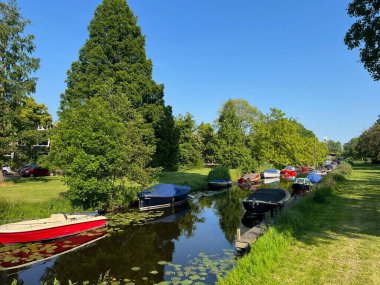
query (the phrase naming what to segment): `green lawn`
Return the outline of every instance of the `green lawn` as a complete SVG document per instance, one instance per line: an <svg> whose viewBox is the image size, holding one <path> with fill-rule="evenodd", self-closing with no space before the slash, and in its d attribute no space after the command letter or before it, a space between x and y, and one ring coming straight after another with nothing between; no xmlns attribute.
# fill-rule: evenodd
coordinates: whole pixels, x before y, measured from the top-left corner
<svg viewBox="0 0 380 285"><path fill-rule="evenodd" d="M21 178L13 180L9 180L2 186L0 186L0 196L6 200L13 202L18 202L31 203L48 201L48 200L59 197L60 193L67 191L67 187L62 183L61 177L55 176L51 176L49 177L25 178Z"/></svg>
<svg viewBox="0 0 380 285"><path fill-rule="evenodd" d="M341 184L336 195L329 198L327 203L321 204L316 204L308 209L312 216L304 218L293 213L293 219L305 220L306 224L302 230L298 229L284 231L284 227L274 226L253 245L251 253L238 262L237 267L227 275L225 279L218 283L223 284L344 284L380 284L380 166L357 166L348 182Z"/></svg>

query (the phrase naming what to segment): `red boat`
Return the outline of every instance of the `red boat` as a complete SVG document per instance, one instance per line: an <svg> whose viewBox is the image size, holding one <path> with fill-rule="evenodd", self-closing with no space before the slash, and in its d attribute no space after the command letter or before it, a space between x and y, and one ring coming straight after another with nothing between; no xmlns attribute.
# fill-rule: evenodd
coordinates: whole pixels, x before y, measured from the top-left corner
<svg viewBox="0 0 380 285"><path fill-rule="evenodd" d="M25 267L45 261L58 256L90 245L100 240L105 237L106 229L99 229L93 230L56 240L43 242L38 242L30 244L19 244L8 246L6 246L6 249L0 247L0 270L7 270Z"/></svg>
<svg viewBox="0 0 380 285"><path fill-rule="evenodd" d="M16 223L1 225L0 228L0 243L7 244L31 242L55 239L77 234L89 230L104 227L106 224L106 217L83 214L74 215L54 214L49 218L25 221Z"/></svg>
<svg viewBox="0 0 380 285"><path fill-rule="evenodd" d="M295 170L291 169L283 169L282 171L281 169L281 174L282 178L292 178L297 176L297 172Z"/></svg>

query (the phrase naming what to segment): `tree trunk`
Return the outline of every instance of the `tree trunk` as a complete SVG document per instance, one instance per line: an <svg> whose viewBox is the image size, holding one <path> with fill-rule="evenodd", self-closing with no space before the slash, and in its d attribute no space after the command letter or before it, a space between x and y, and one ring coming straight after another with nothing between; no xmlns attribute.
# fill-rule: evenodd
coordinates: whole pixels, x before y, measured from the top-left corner
<svg viewBox="0 0 380 285"><path fill-rule="evenodd" d="M4 176L2 170L2 165L0 162L0 170L1 168L0 175L0 182L1 184L4 180Z"/></svg>

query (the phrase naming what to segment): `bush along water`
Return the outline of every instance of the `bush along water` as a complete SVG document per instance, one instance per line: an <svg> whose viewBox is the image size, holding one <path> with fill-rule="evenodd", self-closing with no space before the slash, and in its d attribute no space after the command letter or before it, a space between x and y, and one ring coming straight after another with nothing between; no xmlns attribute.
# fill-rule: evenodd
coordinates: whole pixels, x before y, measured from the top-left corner
<svg viewBox="0 0 380 285"><path fill-rule="evenodd" d="M224 166L218 166L210 171L208 175L208 181L216 180L221 179L231 179L230 169Z"/></svg>

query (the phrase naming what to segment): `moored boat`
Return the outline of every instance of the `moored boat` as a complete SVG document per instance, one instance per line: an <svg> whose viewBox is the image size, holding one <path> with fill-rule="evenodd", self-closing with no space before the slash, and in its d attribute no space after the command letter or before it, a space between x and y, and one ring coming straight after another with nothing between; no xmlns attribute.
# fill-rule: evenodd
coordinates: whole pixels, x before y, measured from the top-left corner
<svg viewBox="0 0 380 285"><path fill-rule="evenodd" d="M85 214L76 214L72 215L58 214L53 214L50 218L31 220L24 221L16 223L6 224L0 226L0 243L7 244L31 242L55 239L77 234L86 231L106 226L106 217L102 216Z"/></svg>
<svg viewBox="0 0 380 285"><path fill-rule="evenodd" d="M274 185L280 182L280 178L267 178L262 180L263 184L270 185Z"/></svg>
<svg viewBox="0 0 380 285"><path fill-rule="evenodd" d="M239 184L249 184L256 183L261 179L261 175L257 173L247 173L249 174L244 174L238 181Z"/></svg>
<svg viewBox="0 0 380 285"><path fill-rule="evenodd" d="M279 188L263 188L265 189L260 189L255 192L251 194L246 198L242 200L245 210L252 213L264 213L274 209L279 208L286 204L290 199L291 197L289 192L283 189Z"/></svg>
<svg viewBox="0 0 380 285"><path fill-rule="evenodd" d="M311 181L307 178L296 178L295 182L292 185L293 195L298 195L306 192L311 190L312 185Z"/></svg>
<svg viewBox="0 0 380 285"><path fill-rule="evenodd" d="M322 178L320 174L317 173L319 172L311 172L313 173L309 173L307 177L310 181L310 182L315 184L320 182Z"/></svg>
<svg viewBox="0 0 380 285"><path fill-rule="evenodd" d="M268 178L278 178L280 177L281 171L276 169L267 169L262 172L261 177L265 179Z"/></svg>
<svg viewBox="0 0 380 285"><path fill-rule="evenodd" d="M232 180L230 179L215 179L208 182L208 187L211 189L225 188L233 186L232 185Z"/></svg>
<svg viewBox="0 0 380 285"><path fill-rule="evenodd" d="M29 267L35 264L41 264L41 263L64 254L92 245L105 237L106 230L105 228L101 228L70 236L50 241L38 242L33 243L31 247L29 243L25 244L19 244L7 246L5 251L4 249L0 251L0 270L9 270L21 268L28 266Z"/></svg>
<svg viewBox="0 0 380 285"><path fill-rule="evenodd" d="M297 175L297 171L296 173L295 167L291 166L286 166L285 168L281 170L281 174L282 178L289 179L294 179Z"/></svg>
<svg viewBox="0 0 380 285"><path fill-rule="evenodd" d="M157 209L162 208L178 206L184 204L188 199L188 194L191 190L191 186L181 186L173 184L157 184L139 193L138 192L139 206L140 211Z"/></svg>

